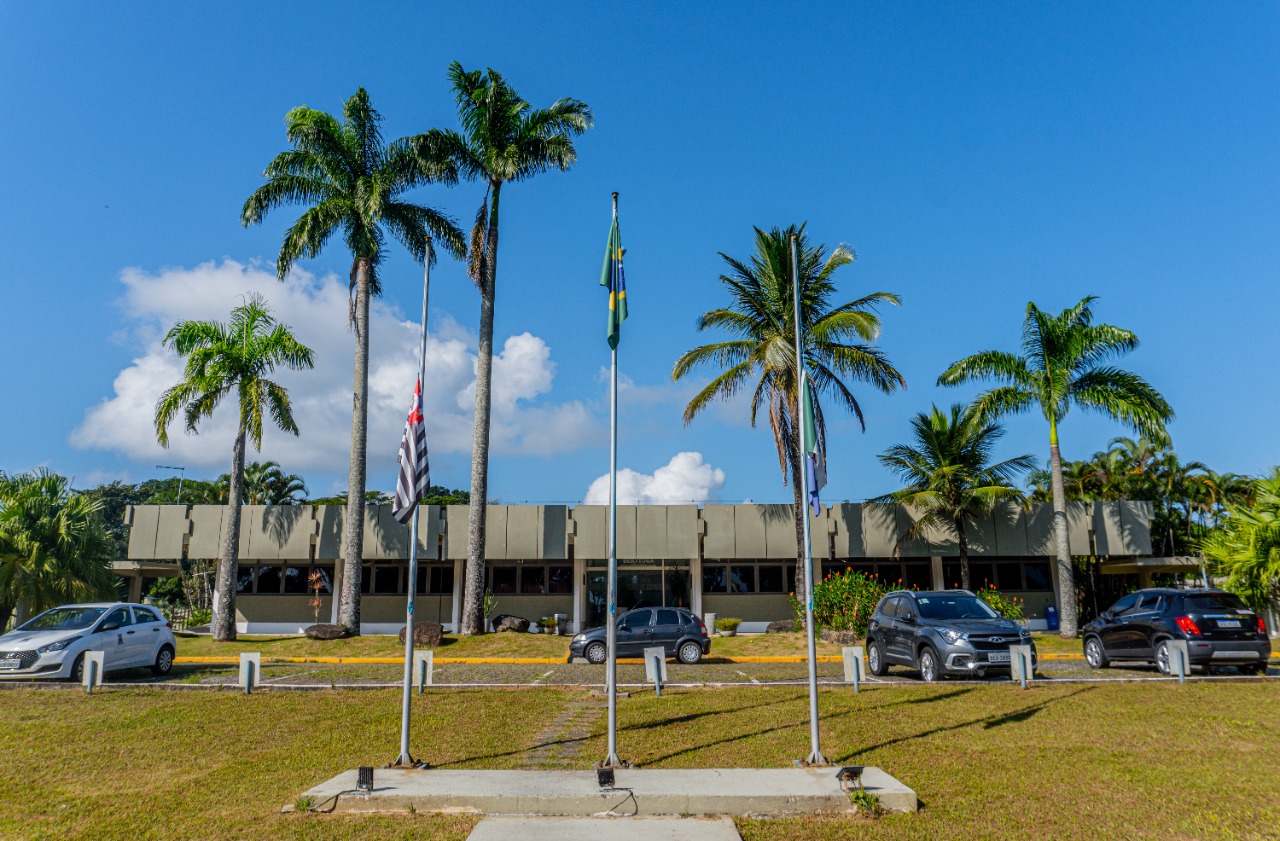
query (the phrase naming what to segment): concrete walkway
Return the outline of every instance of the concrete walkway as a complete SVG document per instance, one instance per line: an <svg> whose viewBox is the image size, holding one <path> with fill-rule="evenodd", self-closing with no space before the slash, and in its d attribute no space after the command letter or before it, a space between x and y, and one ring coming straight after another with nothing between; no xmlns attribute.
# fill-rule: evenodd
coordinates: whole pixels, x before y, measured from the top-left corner
<svg viewBox="0 0 1280 841"><path fill-rule="evenodd" d="M726 817L710 818L649 817L643 818L536 817L490 817L482 820L468 837L468 841L599 841L604 838L613 841L741 841L732 819Z"/></svg>

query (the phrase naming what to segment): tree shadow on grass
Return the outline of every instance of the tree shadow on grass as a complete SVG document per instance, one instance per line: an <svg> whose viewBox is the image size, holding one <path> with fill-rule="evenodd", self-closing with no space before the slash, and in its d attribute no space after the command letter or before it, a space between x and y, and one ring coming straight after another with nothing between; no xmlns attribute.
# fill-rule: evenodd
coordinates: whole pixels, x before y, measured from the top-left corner
<svg viewBox="0 0 1280 841"><path fill-rule="evenodd" d="M984 729L990 729L1008 724L1017 723L1027 720L1051 704L1093 691L1096 687L1089 686L1077 689L1067 694L1047 699L1012 712L998 715L980 717L957 723L933 728L916 733L886 740L877 744L865 746L838 757L836 763L845 763L866 753L899 744L959 730L976 725L982 725Z"/></svg>

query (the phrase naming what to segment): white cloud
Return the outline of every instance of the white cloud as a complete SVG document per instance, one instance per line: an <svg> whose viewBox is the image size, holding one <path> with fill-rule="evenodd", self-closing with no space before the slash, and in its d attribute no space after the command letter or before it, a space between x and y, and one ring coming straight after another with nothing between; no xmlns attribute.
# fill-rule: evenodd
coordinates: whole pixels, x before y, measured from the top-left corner
<svg viewBox="0 0 1280 841"><path fill-rule="evenodd" d="M199 435L185 435L180 417L170 429L170 451L162 450L155 440L154 407L162 391L179 381L183 361L161 345L164 332L178 320L225 319L246 293L259 292L267 299L275 316L316 352L314 371L276 371L275 378L289 389L301 434L297 438L271 428L264 431L263 453L293 471L346 475L350 449L353 334L347 329L348 283L331 275L321 279L297 270L283 283L261 267L228 261L150 273L131 268L122 273L127 340L139 348L139 355L114 378L112 395L86 410L84 422L71 434L71 442L78 447L115 451L140 460L163 458L190 466L225 471L235 431L235 409L230 400L199 426ZM494 358L491 452L500 455L523 454L549 455L599 443L604 432L581 402L548 402L555 371L550 349L540 337L526 333L508 338ZM405 320L390 306L375 300L370 313L369 429L369 484L377 488L379 474L391 474L417 367L419 328L416 320ZM429 447L436 453L471 453L476 352L474 336L446 315L429 337L425 389Z"/></svg>
<svg viewBox="0 0 1280 841"><path fill-rule="evenodd" d="M620 504L676 504L701 503L718 499L715 492L725 485L725 474L723 470L704 463L702 454L697 452L681 452L672 457L668 464L659 468L651 475L623 468L619 470L617 478L617 499ZM605 474L592 482L582 500L586 504L608 504L609 476Z"/></svg>

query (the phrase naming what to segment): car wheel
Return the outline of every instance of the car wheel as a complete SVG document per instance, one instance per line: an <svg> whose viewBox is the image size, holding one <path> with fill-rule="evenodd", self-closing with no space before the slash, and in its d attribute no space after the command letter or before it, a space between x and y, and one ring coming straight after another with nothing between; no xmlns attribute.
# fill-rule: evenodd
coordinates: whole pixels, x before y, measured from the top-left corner
<svg viewBox="0 0 1280 841"><path fill-rule="evenodd" d="M700 645L692 641L688 641L681 645L678 651L677 657L680 662L684 664L695 664L700 661L702 654Z"/></svg>
<svg viewBox="0 0 1280 841"><path fill-rule="evenodd" d="M867 653L869 670L872 675L879 676L885 675L888 671L888 667L884 660L879 642L868 642L867 649Z"/></svg>
<svg viewBox="0 0 1280 841"><path fill-rule="evenodd" d="M1084 649L1085 659L1090 667L1096 669L1107 668L1110 662L1100 641L1097 637L1090 637L1085 640Z"/></svg>
<svg viewBox="0 0 1280 841"><path fill-rule="evenodd" d="M85 655L82 653L76 657L67 680L74 683L83 683Z"/></svg>
<svg viewBox="0 0 1280 841"><path fill-rule="evenodd" d="M593 642L587 646L584 652L585 656L589 663L596 664L601 664L605 662L607 654L606 644L600 642Z"/></svg>
<svg viewBox="0 0 1280 841"><path fill-rule="evenodd" d="M1155 663L1160 673L1166 676L1171 675L1171 662L1170 653L1168 648L1167 641L1161 641L1157 646L1155 652Z"/></svg>
<svg viewBox="0 0 1280 841"><path fill-rule="evenodd" d="M922 680L926 682L936 682L942 678L940 659L936 651L931 646L924 646L919 655L919 668Z"/></svg>
<svg viewBox="0 0 1280 841"><path fill-rule="evenodd" d="M158 676L164 676L170 673L173 665L174 653L173 649L168 645L163 645L157 655L155 663L151 668L152 674Z"/></svg>

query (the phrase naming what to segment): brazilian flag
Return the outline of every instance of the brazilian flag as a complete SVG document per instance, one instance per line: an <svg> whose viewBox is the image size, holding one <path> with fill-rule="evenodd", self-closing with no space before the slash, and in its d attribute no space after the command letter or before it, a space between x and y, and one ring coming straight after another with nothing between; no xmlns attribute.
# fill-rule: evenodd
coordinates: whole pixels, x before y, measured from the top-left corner
<svg viewBox="0 0 1280 841"><path fill-rule="evenodd" d="M616 213L610 229L600 284L609 290L609 309L607 331L607 339L610 347L615 350L619 343L621 323L627 319L627 305L625 281L623 267L623 253Z"/></svg>

